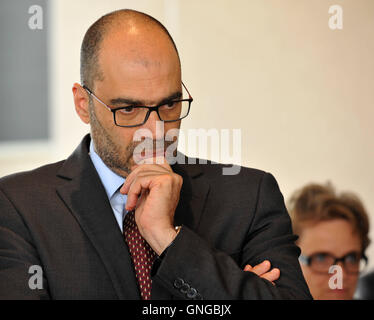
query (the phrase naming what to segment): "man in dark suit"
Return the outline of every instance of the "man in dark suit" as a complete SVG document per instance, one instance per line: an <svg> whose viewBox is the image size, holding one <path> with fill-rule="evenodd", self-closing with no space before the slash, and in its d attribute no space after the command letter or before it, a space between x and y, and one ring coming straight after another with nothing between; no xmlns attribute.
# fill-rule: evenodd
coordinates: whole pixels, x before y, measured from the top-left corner
<svg viewBox="0 0 374 320"><path fill-rule="evenodd" d="M167 31L159 22L144 14L129 10L122 10L104 16L89 28L83 41L81 55L81 73L83 86L74 83L73 92L76 111L81 119L91 127L91 131L67 160L45 166L32 171L11 175L0 180L0 298L47 299L303 299L311 297L298 263L299 248L294 244L295 239L281 193L273 175L255 169L243 168L235 175L222 175L223 166L216 164L191 164L191 159L185 158L186 165L178 162L170 166L166 160L167 149L157 147L161 142L168 146L163 132L180 128L181 119L188 115L192 98L182 83L180 61L175 45ZM140 128L152 133L151 154L140 152L138 147L144 142L135 140ZM162 119L162 133L156 128Z"/></svg>

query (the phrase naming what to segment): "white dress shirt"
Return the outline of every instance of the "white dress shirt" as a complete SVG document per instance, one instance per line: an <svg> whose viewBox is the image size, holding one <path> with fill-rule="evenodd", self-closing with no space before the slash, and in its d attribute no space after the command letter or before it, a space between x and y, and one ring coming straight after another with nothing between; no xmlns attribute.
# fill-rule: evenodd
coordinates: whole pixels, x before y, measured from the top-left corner
<svg viewBox="0 0 374 320"><path fill-rule="evenodd" d="M124 217L126 213L125 206L127 198L127 195L123 195L118 191L125 181L125 178L122 177L115 173L109 168L106 165L95 151L93 140L91 138L90 149L90 157L105 189L117 222L122 232L123 232L123 223Z"/></svg>

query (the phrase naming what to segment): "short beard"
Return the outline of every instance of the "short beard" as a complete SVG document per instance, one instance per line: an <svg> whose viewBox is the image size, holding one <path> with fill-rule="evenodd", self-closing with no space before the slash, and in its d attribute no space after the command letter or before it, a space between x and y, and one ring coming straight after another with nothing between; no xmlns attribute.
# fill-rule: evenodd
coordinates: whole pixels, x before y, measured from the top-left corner
<svg viewBox="0 0 374 320"><path fill-rule="evenodd" d="M132 143L123 150L120 146L113 141L110 135L107 131L102 125L97 118L94 109L91 98L90 100L89 107L89 111L91 131L91 136L93 140L95 149L96 152L105 164L113 171L117 174L125 178L131 172L131 168L132 164L131 162L133 151L136 146Z"/></svg>

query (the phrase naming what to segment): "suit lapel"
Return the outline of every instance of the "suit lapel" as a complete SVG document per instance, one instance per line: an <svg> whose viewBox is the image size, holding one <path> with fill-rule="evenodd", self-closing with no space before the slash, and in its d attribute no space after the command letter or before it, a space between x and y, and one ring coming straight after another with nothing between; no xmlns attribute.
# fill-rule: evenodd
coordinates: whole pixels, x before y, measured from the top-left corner
<svg viewBox="0 0 374 320"><path fill-rule="evenodd" d="M56 189L58 194L76 218L85 233L93 245L102 260L111 279L119 299L139 299L140 296L130 255L124 239L113 214L110 204L98 175L89 157L88 152L89 136L86 136L81 144L66 162L57 175L66 181Z"/></svg>
<svg viewBox="0 0 374 320"><path fill-rule="evenodd" d="M191 229L197 231L205 203L210 190L209 184L205 181L203 173L199 165L191 165L175 164L173 167L173 171L183 177L183 183L179 203L175 214L174 225L185 225Z"/></svg>

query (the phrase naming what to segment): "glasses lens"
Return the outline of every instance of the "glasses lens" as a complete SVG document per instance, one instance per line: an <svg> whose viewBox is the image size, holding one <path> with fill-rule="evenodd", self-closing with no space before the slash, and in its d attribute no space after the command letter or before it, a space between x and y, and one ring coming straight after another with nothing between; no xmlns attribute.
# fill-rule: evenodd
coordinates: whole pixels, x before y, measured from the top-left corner
<svg viewBox="0 0 374 320"><path fill-rule="evenodd" d="M338 263L342 263L345 270L349 273L357 274L363 271L367 264L367 259L360 254L356 252L352 252L343 257L338 259L327 253L317 253L309 257L310 261L309 265L311 269L317 272L324 273L328 273L331 266Z"/></svg>
<svg viewBox="0 0 374 320"><path fill-rule="evenodd" d="M125 107L121 109L115 111L115 116L116 124L119 126L135 126L143 124L147 116L148 108L144 107L131 107ZM173 101L169 103L161 106L157 109L161 120L167 122L177 121L187 116L189 112L190 105L190 101Z"/></svg>
<svg viewBox="0 0 374 320"><path fill-rule="evenodd" d="M120 126L133 126L141 124L144 122L147 112L147 108L138 107L134 107L130 106L131 107L127 107L117 110L116 110L115 114L116 124Z"/></svg>
<svg viewBox="0 0 374 320"><path fill-rule="evenodd" d="M310 267L314 270L318 272L324 272L328 273L329 269L333 264L334 263L334 259L331 255L323 253L319 253L312 256L311 257Z"/></svg>
<svg viewBox="0 0 374 320"><path fill-rule="evenodd" d="M363 271L366 267L367 263L367 259L364 258L361 254L357 253L351 253L345 257L345 266L348 272L353 273L359 273Z"/></svg>
<svg viewBox="0 0 374 320"><path fill-rule="evenodd" d="M161 120L168 122L169 121L176 121L181 119L187 116L189 112L190 101L172 101L169 103L159 107L159 113Z"/></svg>
<svg viewBox="0 0 374 320"><path fill-rule="evenodd" d="M351 253L347 255L346 254L344 261L344 265L346 268L348 272L357 273L360 271L360 263L361 257L359 254L355 253Z"/></svg>

